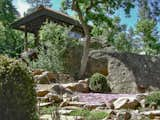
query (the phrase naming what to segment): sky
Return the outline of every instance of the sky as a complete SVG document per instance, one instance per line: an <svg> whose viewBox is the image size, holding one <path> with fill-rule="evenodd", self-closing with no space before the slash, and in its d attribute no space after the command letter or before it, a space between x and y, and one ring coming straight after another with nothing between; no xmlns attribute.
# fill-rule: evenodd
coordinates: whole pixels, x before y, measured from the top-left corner
<svg viewBox="0 0 160 120"><path fill-rule="evenodd" d="M127 28L132 27L134 27L137 21L138 17L137 13L138 13L137 9L132 9L130 15L131 13L131 17L129 18L126 17L124 11L121 9L120 9L116 11L116 16L119 16L121 19L121 24L125 24L129 27ZM22 17L25 11L26 12L29 7L30 9L30 5L25 2L25 0L13 0L13 3L19 12ZM58 11L60 9L61 3L62 0L52 0L53 7L51 8Z"/></svg>

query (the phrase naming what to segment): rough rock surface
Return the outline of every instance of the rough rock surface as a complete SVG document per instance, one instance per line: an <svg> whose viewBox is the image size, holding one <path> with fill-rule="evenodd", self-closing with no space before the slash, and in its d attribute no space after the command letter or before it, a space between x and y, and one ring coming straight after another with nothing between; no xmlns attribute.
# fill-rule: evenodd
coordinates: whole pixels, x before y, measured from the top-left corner
<svg viewBox="0 0 160 120"><path fill-rule="evenodd" d="M134 54L128 53L115 53L117 52L111 53L106 52L108 51L102 50L95 50L90 52L88 66L87 65L88 70L86 71L90 71L90 70L95 64L96 62L96 66L99 66L106 67L106 68L108 72L108 78L110 81L112 92L117 93L129 93L146 92L146 90L156 89L160 88L160 65L159 67L160 62L160 58L151 56L141 55Z"/></svg>
<svg viewBox="0 0 160 120"><path fill-rule="evenodd" d="M134 109L138 107L139 105L140 107L140 104L138 100L136 98L132 97L121 97L119 98L115 101L113 103L115 109Z"/></svg>
<svg viewBox="0 0 160 120"><path fill-rule="evenodd" d="M65 89L66 88L71 89L69 90L76 92L74 91L78 92L87 93L89 92L89 88L88 84L82 83L68 83L70 84L65 84L63 85Z"/></svg>
<svg viewBox="0 0 160 120"><path fill-rule="evenodd" d="M37 74L37 75L34 76L34 79L35 79L36 83L39 83L39 84L48 84L56 81L57 78L57 74L47 71L42 72L41 74L38 75L38 72L41 73L38 70L37 71L35 70L35 73L32 74ZM36 73L37 72L37 73Z"/></svg>
<svg viewBox="0 0 160 120"><path fill-rule="evenodd" d="M51 90L52 93L58 94L62 95L66 93L67 94L72 94L72 91L69 89L63 87L62 85L58 84L54 84Z"/></svg>

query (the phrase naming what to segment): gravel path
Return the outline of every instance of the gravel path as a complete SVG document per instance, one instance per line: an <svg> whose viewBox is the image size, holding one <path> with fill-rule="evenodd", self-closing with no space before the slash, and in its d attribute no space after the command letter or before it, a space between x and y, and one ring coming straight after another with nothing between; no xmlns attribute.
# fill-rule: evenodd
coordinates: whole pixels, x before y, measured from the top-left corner
<svg viewBox="0 0 160 120"><path fill-rule="evenodd" d="M114 99L116 99L120 97L133 97L136 95L134 94L108 94L94 93L78 93L78 97L80 102L85 102L89 104L98 104L108 102Z"/></svg>

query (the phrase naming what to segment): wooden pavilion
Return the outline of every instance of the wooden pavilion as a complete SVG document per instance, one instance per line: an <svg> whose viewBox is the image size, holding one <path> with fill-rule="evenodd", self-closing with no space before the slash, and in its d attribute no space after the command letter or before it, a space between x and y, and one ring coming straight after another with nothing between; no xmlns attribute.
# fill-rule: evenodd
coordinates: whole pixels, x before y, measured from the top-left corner
<svg viewBox="0 0 160 120"><path fill-rule="evenodd" d="M38 35L38 31L39 31L41 27L47 19L49 22L51 21L58 24L63 25L69 26L73 26L72 31L77 33L83 36L84 36L84 34L83 29L81 25L78 21L63 13L55 11L51 9L40 6L36 11L18 20L11 24L11 27L15 29L20 30L25 32L24 47L26 51L28 47L28 41L27 34L29 33L33 33L35 36L35 42L34 42L36 47L40 44Z"/></svg>

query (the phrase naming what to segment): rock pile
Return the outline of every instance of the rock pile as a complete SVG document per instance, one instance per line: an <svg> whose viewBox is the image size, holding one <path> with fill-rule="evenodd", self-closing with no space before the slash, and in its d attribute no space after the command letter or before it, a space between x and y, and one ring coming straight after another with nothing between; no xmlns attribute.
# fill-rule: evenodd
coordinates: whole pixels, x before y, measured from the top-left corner
<svg viewBox="0 0 160 120"><path fill-rule="evenodd" d="M112 120L116 118L118 120L122 119L125 120L135 120L148 119L159 120L160 118L160 111L155 109L157 108L155 106L153 111L146 111L140 112L139 108L143 108L145 111L145 98L148 94L110 94L90 93L88 79L83 80L79 80L78 82L65 83L61 84L57 82L58 78L58 75L48 71L44 71L38 70L33 72L34 78L37 83L36 92L37 90L38 106L41 107L47 107L54 106L54 104L58 104L59 106L58 114L59 113L61 118L64 118L61 120L67 120L65 119L66 115L69 119L71 119L75 120L75 117L69 116L67 116L71 111L76 110L80 110L84 109L92 111L101 111L106 112L109 114L102 120ZM47 116L50 120L51 116L46 115L43 115L42 114L41 119L42 120L48 119L46 118ZM83 117L79 117L80 119L85 120Z"/></svg>

